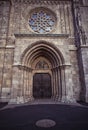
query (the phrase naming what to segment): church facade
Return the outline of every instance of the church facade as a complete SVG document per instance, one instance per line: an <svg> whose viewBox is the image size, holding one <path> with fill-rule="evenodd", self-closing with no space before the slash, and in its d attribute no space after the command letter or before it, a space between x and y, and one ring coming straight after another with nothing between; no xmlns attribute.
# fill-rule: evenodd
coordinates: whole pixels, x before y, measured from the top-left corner
<svg viewBox="0 0 88 130"><path fill-rule="evenodd" d="M88 102L88 13L87 15L88 9L88 4L87 0L1 0L0 3L0 102L19 103L23 103L38 99L52 99L59 102L74 102L81 101Z"/></svg>

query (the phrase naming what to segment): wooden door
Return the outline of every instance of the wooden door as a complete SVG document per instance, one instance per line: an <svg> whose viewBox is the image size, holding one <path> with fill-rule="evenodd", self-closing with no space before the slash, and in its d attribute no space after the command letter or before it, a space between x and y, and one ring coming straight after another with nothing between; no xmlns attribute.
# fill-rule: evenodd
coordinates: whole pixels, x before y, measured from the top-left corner
<svg viewBox="0 0 88 130"><path fill-rule="evenodd" d="M40 99L43 98L41 99L46 98L50 98L52 95L51 81L51 77L49 73L36 73L33 78L33 96L34 98L38 98Z"/></svg>

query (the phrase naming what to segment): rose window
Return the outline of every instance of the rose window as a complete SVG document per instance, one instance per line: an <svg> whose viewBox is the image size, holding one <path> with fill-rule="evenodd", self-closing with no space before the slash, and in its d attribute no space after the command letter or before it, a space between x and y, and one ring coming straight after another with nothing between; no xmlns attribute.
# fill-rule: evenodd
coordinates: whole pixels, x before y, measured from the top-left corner
<svg viewBox="0 0 88 130"><path fill-rule="evenodd" d="M29 24L31 28L34 32L42 34L43 33L48 33L49 32L54 28L55 24L55 18L53 14L49 11L39 10L40 11L36 11L32 13L29 20Z"/></svg>

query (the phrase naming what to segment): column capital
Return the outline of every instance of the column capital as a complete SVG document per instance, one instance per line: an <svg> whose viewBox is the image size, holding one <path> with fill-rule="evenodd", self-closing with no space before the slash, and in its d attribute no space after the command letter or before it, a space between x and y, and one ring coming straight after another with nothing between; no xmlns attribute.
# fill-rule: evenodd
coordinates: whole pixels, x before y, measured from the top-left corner
<svg viewBox="0 0 88 130"><path fill-rule="evenodd" d="M20 69L18 70L25 70L31 72L32 72L33 69L27 66L20 64L13 64L13 67L16 67Z"/></svg>
<svg viewBox="0 0 88 130"><path fill-rule="evenodd" d="M62 69L68 68L71 67L71 64L64 64L57 66Z"/></svg>

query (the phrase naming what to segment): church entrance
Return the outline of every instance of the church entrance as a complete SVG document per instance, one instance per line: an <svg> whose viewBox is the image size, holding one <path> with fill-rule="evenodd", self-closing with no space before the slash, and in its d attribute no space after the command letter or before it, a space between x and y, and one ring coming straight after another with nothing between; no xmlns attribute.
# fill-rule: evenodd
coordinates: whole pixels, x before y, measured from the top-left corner
<svg viewBox="0 0 88 130"><path fill-rule="evenodd" d="M64 98L65 96L66 91L65 86L65 75L64 68L66 68L62 65L64 65L64 61L63 57L57 48L51 44L46 42L40 41L42 42L35 43L24 51L24 55L22 55L22 66L18 68L20 68L21 78L23 80L20 80L22 88L19 88L23 91L20 91L24 98L29 100L38 99L50 99L61 100L63 95Z"/></svg>
<svg viewBox="0 0 88 130"><path fill-rule="evenodd" d="M49 73L35 73L34 77L33 78L33 97L37 99L51 98L52 94L51 80L51 77Z"/></svg>

